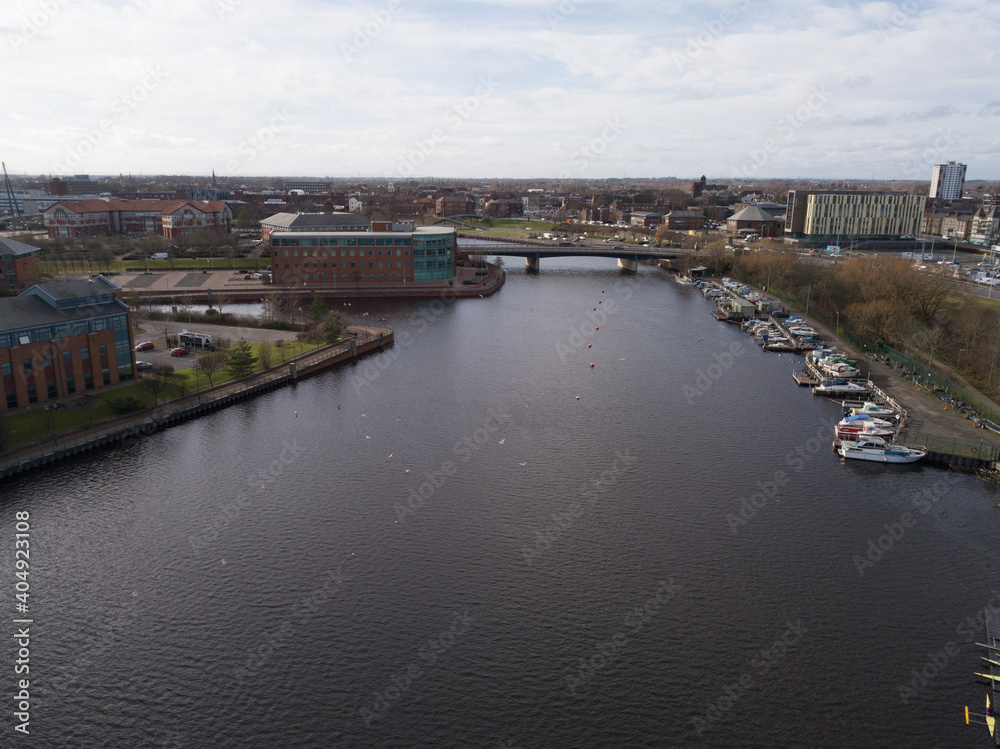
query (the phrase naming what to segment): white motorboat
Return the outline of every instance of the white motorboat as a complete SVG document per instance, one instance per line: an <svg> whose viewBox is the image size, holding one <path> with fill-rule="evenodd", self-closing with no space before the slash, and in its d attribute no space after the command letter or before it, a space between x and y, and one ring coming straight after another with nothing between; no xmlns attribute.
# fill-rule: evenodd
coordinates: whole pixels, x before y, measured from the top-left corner
<svg viewBox="0 0 1000 749"><path fill-rule="evenodd" d="M855 440L865 437L873 436L885 439L891 439L895 437L895 426L890 422L872 417L866 414L848 416L835 426L835 435L838 440Z"/></svg>
<svg viewBox="0 0 1000 749"><path fill-rule="evenodd" d="M833 395L858 394L867 393L868 389L865 386L841 379L821 383L812 389L814 393L825 395Z"/></svg>
<svg viewBox="0 0 1000 749"><path fill-rule="evenodd" d="M897 415L895 411L887 409L880 405L873 402L864 401L861 406L856 406L851 409L852 415L867 415L875 417L896 417Z"/></svg>
<svg viewBox="0 0 1000 749"><path fill-rule="evenodd" d="M872 436L857 440L842 440L837 448L837 453L846 459L854 459L885 463L913 463L926 456L926 450L911 448L889 444L883 439Z"/></svg>
<svg viewBox="0 0 1000 749"><path fill-rule="evenodd" d="M860 370L843 361L838 361L830 362L825 359L818 363L818 369L831 377L842 378L855 378L861 376Z"/></svg>

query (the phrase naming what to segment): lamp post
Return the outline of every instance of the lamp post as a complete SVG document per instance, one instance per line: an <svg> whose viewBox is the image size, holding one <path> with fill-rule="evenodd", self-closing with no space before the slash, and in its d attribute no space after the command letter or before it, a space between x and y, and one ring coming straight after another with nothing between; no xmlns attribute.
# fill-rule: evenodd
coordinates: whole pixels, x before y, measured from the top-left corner
<svg viewBox="0 0 1000 749"><path fill-rule="evenodd" d="M963 352L967 349L961 348L960 347L958 354L957 369L960 370L961 364L961 358L962 352Z"/></svg>

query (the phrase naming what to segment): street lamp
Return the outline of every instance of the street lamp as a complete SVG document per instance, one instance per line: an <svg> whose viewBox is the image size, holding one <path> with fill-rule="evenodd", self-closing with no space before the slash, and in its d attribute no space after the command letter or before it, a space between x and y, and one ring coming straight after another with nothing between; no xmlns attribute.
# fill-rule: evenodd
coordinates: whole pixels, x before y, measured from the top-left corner
<svg viewBox="0 0 1000 749"><path fill-rule="evenodd" d="M54 447L58 444L55 430L54 419L54 409L49 405L45 405L44 410L46 414L47 420L50 427L50 431L53 441Z"/></svg>
<svg viewBox="0 0 1000 749"><path fill-rule="evenodd" d="M963 352L967 349L961 348L960 347L958 354L957 369L960 370L961 364L961 358L962 352Z"/></svg>

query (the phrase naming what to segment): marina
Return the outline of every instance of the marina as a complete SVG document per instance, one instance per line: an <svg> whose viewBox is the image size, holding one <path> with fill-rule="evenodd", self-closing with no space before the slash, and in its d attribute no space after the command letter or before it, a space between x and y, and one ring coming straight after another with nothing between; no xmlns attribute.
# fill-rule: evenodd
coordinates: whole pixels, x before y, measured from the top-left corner
<svg viewBox="0 0 1000 749"><path fill-rule="evenodd" d="M959 438L954 421L946 414L923 408L915 425L900 401L884 388L897 388L891 375L880 377L881 387L872 380L872 372L884 369L876 358L866 353L868 359L862 367L859 356L838 348L821 326L783 309L778 302L747 285L730 278L712 279L695 278L687 280L716 304L711 314L718 320L739 325L763 350L793 357L802 356L802 367L792 372L792 379L801 387L809 388L811 395L840 402L846 419L861 413L885 420L889 427L871 422L864 426L848 426L842 422L834 428L832 447L835 453L846 459L862 459L886 463L926 461L966 469L1000 470L1000 446L990 439ZM945 413L949 402L975 426L989 429L993 422L978 416L953 399L943 395ZM888 451L877 445L860 449L856 446L844 447L844 441L883 440ZM935 434L931 425L939 423L942 431Z"/></svg>

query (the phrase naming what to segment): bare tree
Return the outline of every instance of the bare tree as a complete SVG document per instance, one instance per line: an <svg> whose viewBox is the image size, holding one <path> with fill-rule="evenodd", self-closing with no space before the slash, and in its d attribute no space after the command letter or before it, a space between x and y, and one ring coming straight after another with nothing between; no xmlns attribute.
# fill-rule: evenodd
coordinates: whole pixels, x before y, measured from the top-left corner
<svg viewBox="0 0 1000 749"><path fill-rule="evenodd" d="M259 344L257 355L262 369L266 370L270 368L273 362L271 345L267 342L263 342Z"/></svg>
<svg viewBox="0 0 1000 749"><path fill-rule="evenodd" d="M210 387L214 386L214 376L228 363L228 358L223 352L208 352L198 356L197 368L205 375L209 382Z"/></svg>
<svg viewBox="0 0 1000 749"><path fill-rule="evenodd" d="M170 365L160 365L143 374L139 384L142 389L154 397L154 405L158 403L158 396L166 390L171 385L175 375L174 368Z"/></svg>

